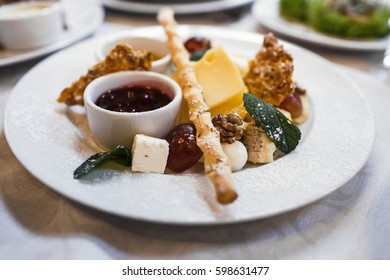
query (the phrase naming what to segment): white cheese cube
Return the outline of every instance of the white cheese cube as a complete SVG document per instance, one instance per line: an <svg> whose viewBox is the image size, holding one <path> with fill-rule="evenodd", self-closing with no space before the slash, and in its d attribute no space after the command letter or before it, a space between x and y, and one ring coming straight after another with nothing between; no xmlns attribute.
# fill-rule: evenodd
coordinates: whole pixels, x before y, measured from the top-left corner
<svg viewBox="0 0 390 280"><path fill-rule="evenodd" d="M132 148L132 171L143 172L164 173L167 161L169 150L169 143L165 140L152 137L141 134L137 134L134 138Z"/></svg>

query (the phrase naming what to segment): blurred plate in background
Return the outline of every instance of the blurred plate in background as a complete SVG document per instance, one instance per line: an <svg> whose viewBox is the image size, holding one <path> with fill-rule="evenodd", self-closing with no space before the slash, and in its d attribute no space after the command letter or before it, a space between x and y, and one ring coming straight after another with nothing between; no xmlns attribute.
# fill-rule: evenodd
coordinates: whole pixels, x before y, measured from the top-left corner
<svg viewBox="0 0 390 280"><path fill-rule="evenodd" d="M247 5L253 2L255 0L228 0L198 1L191 0L185 1L163 0L159 0L149 1L149 3L138 1L134 1L126 0L128 1L118 0L102 0L102 2L106 7L122 11L138 13L151 14L155 14L161 7L165 6L169 6L174 9L176 14L193 14L202 13L215 12L237 8Z"/></svg>
<svg viewBox="0 0 390 280"><path fill-rule="evenodd" d="M18 50L0 49L0 67L14 64L32 59L51 53L67 46L89 35L94 31L102 24L104 17L104 11L100 4L95 0L69 1L64 2L64 7L66 14L66 18L67 30L62 35L59 40L51 44L42 47L22 50Z"/></svg>
<svg viewBox="0 0 390 280"><path fill-rule="evenodd" d="M304 42L311 43L318 45L340 49L360 51L376 51L385 50L387 43L387 38L383 38L374 40L349 40L325 35L315 31L306 25L287 21L280 16L278 4L280 2L276 0L257 0L253 6L252 13L256 20L262 25L268 29L280 35L299 40Z"/></svg>

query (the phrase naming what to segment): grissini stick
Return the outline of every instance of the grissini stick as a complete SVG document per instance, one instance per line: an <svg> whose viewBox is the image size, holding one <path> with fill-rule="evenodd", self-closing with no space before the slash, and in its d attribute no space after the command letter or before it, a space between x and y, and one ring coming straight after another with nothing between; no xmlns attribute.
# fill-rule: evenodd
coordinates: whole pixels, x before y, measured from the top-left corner
<svg viewBox="0 0 390 280"><path fill-rule="evenodd" d="M174 13L172 9L164 7L159 10L157 18L160 23L164 28L167 36L172 59L177 68L179 83L182 89L184 98L187 102L189 109L189 117L196 127L197 133L196 138L197 144L204 154L204 164L205 172L214 186L218 202L222 204L227 204L231 203L237 198L237 194L233 186L231 168L227 157L224 153L220 142L218 130L213 126L211 118L210 109L205 103L201 86L198 82L193 68L189 59L189 55L175 29L177 24L174 18Z"/></svg>

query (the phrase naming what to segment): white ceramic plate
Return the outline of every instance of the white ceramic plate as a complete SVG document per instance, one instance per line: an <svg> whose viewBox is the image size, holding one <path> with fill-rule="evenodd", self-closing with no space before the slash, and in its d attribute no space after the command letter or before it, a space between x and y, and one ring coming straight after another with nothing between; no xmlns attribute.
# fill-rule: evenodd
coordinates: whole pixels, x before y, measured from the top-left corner
<svg viewBox="0 0 390 280"><path fill-rule="evenodd" d="M267 165L246 168L232 175L239 197L232 205L222 206L216 202L212 185L203 173L179 174L145 174L133 173L124 168L117 170L102 168L84 180L75 180L72 175L75 168L87 158L100 150L91 139L83 107L67 108L55 101L63 88L69 85L96 62L94 47L98 43L93 39L62 51L48 58L36 66L19 81L9 99L5 112L5 134L11 148L22 164L35 176L52 189L72 199L91 207L122 216L149 221L178 224L208 224L231 223L261 218L285 212L312 202L334 191L348 180L362 167L370 152L374 137L374 121L369 105L360 90L328 61L304 49L285 43L285 47L295 58L295 80L307 90L312 104L310 120L302 128L305 138L293 152ZM232 55L252 58L262 43L262 36L220 28L196 26L180 26L179 31L183 39L193 35L207 36L212 39L214 45L222 45ZM158 26L133 30L134 35L146 34L159 38L165 38L162 29ZM52 71L60 65L62 71Z"/></svg>
<svg viewBox="0 0 390 280"><path fill-rule="evenodd" d="M89 35L103 22L104 12L101 6L94 0L88 0L86 1L64 1L64 6L66 13L66 21L68 28L62 35L60 39L54 43L38 48L23 50L18 50L0 49L0 67L10 65L39 57L50 53L65 47Z"/></svg>
<svg viewBox="0 0 390 280"><path fill-rule="evenodd" d="M278 34L305 42L333 48L360 51L374 51L385 50L387 43L387 38L385 38L374 40L349 40L325 35L317 32L303 24L289 22L282 18L279 14L278 0L257 0L252 8L252 13L256 20L265 27Z"/></svg>
<svg viewBox="0 0 390 280"><path fill-rule="evenodd" d="M164 1L165 0L157 1L153 1L153 3L148 3L140 1L136 1L110 0L101 0L106 7L118 10L130 12L150 14L155 14L161 7L165 6L169 6L174 9L176 14L193 14L202 13L215 12L237 8L247 5L253 2L255 0L224 0L202 1L184 1L184 3L181 1Z"/></svg>

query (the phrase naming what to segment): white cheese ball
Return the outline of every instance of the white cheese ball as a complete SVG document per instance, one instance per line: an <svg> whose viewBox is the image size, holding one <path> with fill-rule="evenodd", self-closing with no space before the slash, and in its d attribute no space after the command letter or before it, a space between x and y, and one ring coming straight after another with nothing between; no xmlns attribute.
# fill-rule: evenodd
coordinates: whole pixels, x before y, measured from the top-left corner
<svg viewBox="0 0 390 280"><path fill-rule="evenodd" d="M233 172L237 171L243 168L246 163L248 159L248 154L246 148L243 143L240 142L240 141L236 141L231 144L225 143L222 144L222 148L224 152L228 158L231 164L231 168Z"/></svg>

